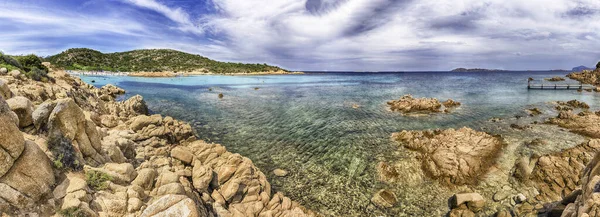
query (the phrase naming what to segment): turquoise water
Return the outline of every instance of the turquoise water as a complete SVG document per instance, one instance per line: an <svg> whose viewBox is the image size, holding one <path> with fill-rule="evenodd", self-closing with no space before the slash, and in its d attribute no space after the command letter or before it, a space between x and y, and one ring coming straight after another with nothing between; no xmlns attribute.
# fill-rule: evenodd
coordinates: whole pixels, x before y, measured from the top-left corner
<svg viewBox="0 0 600 217"><path fill-rule="evenodd" d="M375 167L379 161L399 157L393 152L398 149L389 139L391 133L407 129L447 128L468 126L477 129L486 129L490 118L524 115L523 110L534 106L547 106L545 102L575 99L586 102L596 109L600 103L600 94L570 90L526 90L527 78L532 77L538 80L555 76L565 76L560 72L515 72L485 73L415 72L411 73L311 73L302 75L246 76L202 76L167 78L107 77L83 76L84 81L95 80L96 87L111 83L127 90L128 95L139 94L143 96L152 112L170 116L190 122L197 131L200 138L225 145L230 151L239 153L251 159L269 178L274 188L306 206L327 215L343 216L404 215L419 213L429 213L428 204L402 204L402 193L399 197L402 209L378 209L369 202L374 192L387 185L376 180ZM463 106L449 114L440 114L423 117L403 116L386 110L386 101L398 98L405 94L411 94L416 97L433 97L443 100L450 98L462 102ZM290 174L285 177L276 177L270 172L277 168L286 169ZM218 98L218 93L223 93L223 99Z"/></svg>

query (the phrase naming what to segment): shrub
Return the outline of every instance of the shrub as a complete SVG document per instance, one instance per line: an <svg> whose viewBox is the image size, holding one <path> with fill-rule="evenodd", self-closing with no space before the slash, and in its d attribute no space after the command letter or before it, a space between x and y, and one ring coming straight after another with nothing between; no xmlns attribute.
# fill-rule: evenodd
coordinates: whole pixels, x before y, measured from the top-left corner
<svg viewBox="0 0 600 217"><path fill-rule="evenodd" d="M70 207L72 208L63 209L58 212L59 215L65 217L87 217L88 215L82 211L79 207Z"/></svg>
<svg viewBox="0 0 600 217"><path fill-rule="evenodd" d="M56 168L60 170L67 170L69 169L75 171L79 171L83 168L81 164L78 160L78 158L73 147L71 140L61 135L52 134L49 138L48 143L48 147L52 153L55 157L53 163Z"/></svg>
<svg viewBox="0 0 600 217"><path fill-rule="evenodd" d="M96 191L108 189L108 185L107 181L111 181L112 177L105 173L98 171L92 170L88 170L85 175L86 177L86 181L89 187Z"/></svg>
<svg viewBox="0 0 600 217"><path fill-rule="evenodd" d="M23 66L15 59L9 56L2 53L0 53L0 64L13 66L14 67L19 69L23 69Z"/></svg>
<svg viewBox="0 0 600 217"><path fill-rule="evenodd" d="M47 71L43 70L38 68L32 67L29 71L24 73L27 77L34 80L39 81L47 80Z"/></svg>

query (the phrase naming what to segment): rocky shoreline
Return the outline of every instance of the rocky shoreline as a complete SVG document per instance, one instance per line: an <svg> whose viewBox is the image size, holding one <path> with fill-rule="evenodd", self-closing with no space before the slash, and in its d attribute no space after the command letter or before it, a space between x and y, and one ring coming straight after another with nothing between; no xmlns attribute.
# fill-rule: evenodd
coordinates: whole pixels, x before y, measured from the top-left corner
<svg viewBox="0 0 600 217"><path fill-rule="evenodd" d="M439 130L405 131L395 133L390 137L401 149L410 153L408 158L398 159L394 162L379 162L376 166L379 180L387 185L387 197L381 197L379 192L374 195L373 203L377 202L381 208L390 208L390 201L415 200L404 196L400 200L396 195L403 186L414 186L426 180L433 180L437 195L446 195L449 202L447 216L599 216L600 193L596 193L600 178L600 172L596 172L600 159L600 124L600 112L590 112L588 104L574 100L568 102L554 102L554 109L558 115L547 119L544 123L536 121L525 125L510 124L510 131L517 131L516 134L547 134L553 128L582 136L586 140L573 146L556 141L537 138L533 139L522 138L516 139L512 134L493 135L468 128ZM526 110L532 118L543 113L539 108ZM494 120L495 124L509 124L502 120ZM380 198L388 198L384 202Z"/></svg>
<svg viewBox="0 0 600 217"><path fill-rule="evenodd" d="M96 88L60 70L51 69L51 82L39 82L19 76L0 75L0 199L0 214L12 216L34 215L40 216L317 216L313 212L272 189L264 174L254 166L251 160L238 154L228 152L223 146L198 140L191 126L187 123L159 115L150 115L142 97L138 95L121 102L114 99L125 91L112 85Z"/></svg>

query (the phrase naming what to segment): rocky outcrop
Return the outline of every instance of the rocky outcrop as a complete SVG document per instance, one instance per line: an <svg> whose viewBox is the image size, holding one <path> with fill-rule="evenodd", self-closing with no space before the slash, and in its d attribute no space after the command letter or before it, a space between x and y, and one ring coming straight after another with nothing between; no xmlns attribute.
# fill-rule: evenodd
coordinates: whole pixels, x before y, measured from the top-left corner
<svg viewBox="0 0 600 217"><path fill-rule="evenodd" d="M600 153L597 153L581 173L582 177L580 186L581 190L576 192L568 197L561 201L562 205L566 205L562 213L561 217L582 217L587 216L591 217L596 216L600 216L600 194L599 190L600 176Z"/></svg>
<svg viewBox="0 0 600 217"><path fill-rule="evenodd" d="M442 110L442 104L437 99L433 98L415 98L410 95L405 95L400 98L401 99L389 101L386 103L390 106L390 110L398 112L405 114L416 113L416 114L423 113L425 114L430 113L436 113L444 111L449 111L448 109L460 106L460 103L449 99L443 103L446 109Z"/></svg>
<svg viewBox="0 0 600 217"><path fill-rule="evenodd" d="M558 116L554 118L550 118L546 123L554 124L564 128L568 129L572 132L576 133L593 138L600 138L600 117L598 114L589 112L582 112L575 114L571 111L561 111Z"/></svg>
<svg viewBox="0 0 600 217"><path fill-rule="evenodd" d="M89 164L95 166L107 162L107 158L101 154L101 138L96 129L96 125L91 120L87 119L82 109L71 99L61 99L56 101L56 104L50 114L47 122L50 135L58 135L63 136L72 142L74 147L76 147L77 155L82 157L81 162L84 164Z"/></svg>
<svg viewBox="0 0 600 217"><path fill-rule="evenodd" d="M0 98L0 213L18 216L32 212L44 216L58 215L75 216L314 216L315 214L280 193L274 193L264 174L247 158L226 151L225 147L197 140L193 130L187 123L159 115L148 115L148 108L140 95L121 102L114 101L123 90L111 85L99 89L58 71L54 71L49 75L56 83L37 82L24 78L2 77L9 88ZM16 102L12 108L4 101L4 97ZM18 125L28 126L20 128L29 134L22 134ZM29 120L29 124L21 124L22 120Z"/></svg>
<svg viewBox="0 0 600 217"><path fill-rule="evenodd" d="M409 149L420 153L420 158L424 172L433 178L440 179L443 183L457 185L476 183L483 174L493 165L503 146L503 142L501 138L467 128L462 128L457 130L453 129L428 131L403 131L392 135L392 139Z"/></svg>
<svg viewBox="0 0 600 217"><path fill-rule="evenodd" d="M555 153L539 156L534 156L528 159L524 159L516 162L515 171L517 175L522 181L531 183L538 190L539 194L535 196L536 200L544 202L550 202L559 200L577 190L580 183L580 175L584 168L593 158L593 153L600 151L600 140L594 139L577 146Z"/></svg>
<svg viewBox="0 0 600 217"><path fill-rule="evenodd" d="M48 158L40 148L34 143L29 141L25 141L22 134L13 120L12 113L4 99L0 98L0 213L5 212L14 208L26 210L30 208L35 207L36 203L41 197L49 192L54 184L55 180L54 174Z"/></svg>
<svg viewBox="0 0 600 217"><path fill-rule="evenodd" d="M402 113L413 113L417 112L424 113L437 112L441 112L442 105L437 99L433 98L413 98L412 95L405 95L400 98L401 99L389 101L387 103L392 111L396 111Z"/></svg>
<svg viewBox="0 0 600 217"><path fill-rule="evenodd" d="M570 78L581 82L587 84L597 85L600 84L600 78L599 80L600 74L600 70L584 70L581 72L574 72L567 75Z"/></svg>
<svg viewBox="0 0 600 217"><path fill-rule="evenodd" d="M552 82L566 81L564 80L567 80L563 77L557 76L555 76L551 78L546 78L545 80Z"/></svg>
<svg viewBox="0 0 600 217"><path fill-rule="evenodd" d="M445 107L448 108L452 108L460 106L461 104L460 102L452 100L453 99L449 99L445 101L441 104Z"/></svg>

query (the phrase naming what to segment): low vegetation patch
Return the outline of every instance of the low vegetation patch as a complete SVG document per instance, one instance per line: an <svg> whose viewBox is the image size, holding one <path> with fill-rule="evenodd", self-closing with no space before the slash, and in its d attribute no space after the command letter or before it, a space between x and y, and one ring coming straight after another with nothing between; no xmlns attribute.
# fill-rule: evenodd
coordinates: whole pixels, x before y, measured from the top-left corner
<svg viewBox="0 0 600 217"><path fill-rule="evenodd" d="M86 175L86 181L89 187L96 191L108 189L108 185L107 181L111 181L112 177L105 173L99 171L91 170L86 172L85 177Z"/></svg>
<svg viewBox="0 0 600 217"><path fill-rule="evenodd" d="M6 68L10 71L14 70L18 70L23 73L27 77L37 81L43 81L45 82L49 80L48 73L48 68L42 64L42 59L39 57L33 54L21 56L11 56L1 53L0 54L0 68Z"/></svg>
<svg viewBox="0 0 600 217"><path fill-rule="evenodd" d="M53 164L56 169L62 170L66 170L79 171L83 168L79 161L72 144L72 141L62 135L50 135L48 142L48 147L52 153L55 158L53 160Z"/></svg>
<svg viewBox="0 0 600 217"><path fill-rule="evenodd" d="M87 217L88 215L82 211L79 207L70 207L72 208L63 209L58 212L59 215L65 217Z"/></svg>

